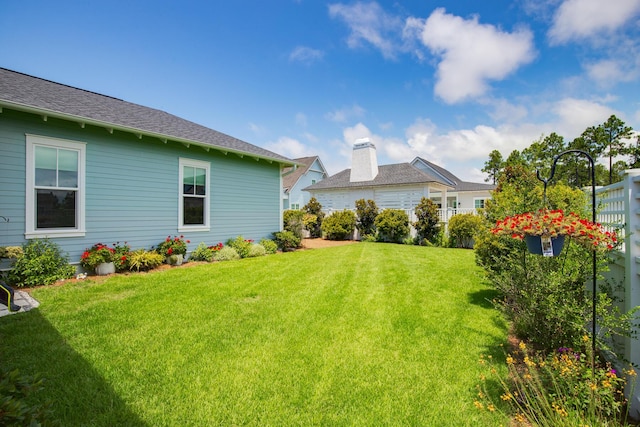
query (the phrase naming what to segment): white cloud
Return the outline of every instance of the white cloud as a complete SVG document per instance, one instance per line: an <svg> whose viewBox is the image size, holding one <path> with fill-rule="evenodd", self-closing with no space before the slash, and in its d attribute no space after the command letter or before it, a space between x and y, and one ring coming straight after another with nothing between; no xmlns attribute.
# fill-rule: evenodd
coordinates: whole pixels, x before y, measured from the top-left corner
<svg viewBox="0 0 640 427"><path fill-rule="evenodd" d="M620 27L640 12L640 0L617 0L608 2L601 0L565 0L557 10L553 18L553 22L548 32L548 36L552 44L562 44L569 41L599 36L603 32L612 32Z"/></svg>
<svg viewBox="0 0 640 427"><path fill-rule="evenodd" d="M305 114L300 112L297 112L295 116L295 121L298 126L306 127L307 125L307 118Z"/></svg>
<svg viewBox="0 0 640 427"><path fill-rule="evenodd" d="M532 61L535 56L532 33L529 29L520 28L511 33L504 32L492 25L480 24L477 17L466 19L446 13L444 9L438 8L424 21L420 35L422 43L435 55L441 58L437 68L437 81L435 87L435 94L450 104L483 95L489 89L488 80L502 80L521 66ZM410 25L419 25L419 21L413 20Z"/></svg>
<svg viewBox="0 0 640 427"><path fill-rule="evenodd" d="M633 64L633 58L623 58L622 60L618 59L605 59L585 65L588 77L597 83L602 87L610 87L620 82L627 82L632 81L637 78L640 70L640 63L636 57L636 64Z"/></svg>
<svg viewBox="0 0 640 427"><path fill-rule="evenodd" d="M309 65L320 60L324 57L324 52L319 50L304 46L298 46L291 52L289 56L289 60L293 62L299 62L304 64Z"/></svg>
<svg viewBox="0 0 640 427"><path fill-rule="evenodd" d="M555 124L554 131L567 139L571 140L579 136L588 127L600 124L607 120L613 114L619 114L614 110L602 104L593 101L571 98L566 98L557 102L552 108L558 119Z"/></svg>
<svg viewBox="0 0 640 427"><path fill-rule="evenodd" d="M403 23L401 19L386 13L376 2L367 3L358 2L350 5L342 4L331 4L329 7L329 17L342 19L349 27L351 31L347 41L349 48L360 48L364 43L368 43L379 49L384 57L388 59L394 59L398 51L401 47L393 41L397 34L401 32Z"/></svg>
<svg viewBox="0 0 640 427"><path fill-rule="evenodd" d="M250 122L249 125L250 130L255 134L259 136L265 135L267 133L267 129L264 127L254 123Z"/></svg>
<svg viewBox="0 0 640 427"><path fill-rule="evenodd" d="M341 109L326 113L325 116L328 120L340 123L344 123L353 118L358 118L363 116L366 111L365 109L356 104L350 107L345 107Z"/></svg>
<svg viewBox="0 0 640 427"><path fill-rule="evenodd" d="M286 136L284 137L280 137L276 142L269 142L265 144L265 149L272 151L290 158L297 158L315 155L317 154L313 148L303 144L297 140Z"/></svg>

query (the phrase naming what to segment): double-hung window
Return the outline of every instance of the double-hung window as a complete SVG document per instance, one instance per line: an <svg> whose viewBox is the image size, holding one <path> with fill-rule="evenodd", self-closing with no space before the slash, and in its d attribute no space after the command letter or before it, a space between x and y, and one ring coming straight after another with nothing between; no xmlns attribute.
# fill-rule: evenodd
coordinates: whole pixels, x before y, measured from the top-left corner
<svg viewBox="0 0 640 427"><path fill-rule="evenodd" d="M485 203L486 199L484 198L474 198L474 208L477 209L484 209L485 207Z"/></svg>
<svg viewBox="0 0 640 427"><path fill-rule="evenodd" d="M26 229L25 238L48 237L71 237L84 236L85 232L85 144L41 136L26 135L26 217L25 221Z"/></svg>
<svg viewBox="0 0 640 427"><path fill-rule="evenodd" d="M180 187L179 214L179 222L178 227L180 231L209 231L209 194L210 164L206 162L181 158L179 162L180 173L179 174Z"/></svg>

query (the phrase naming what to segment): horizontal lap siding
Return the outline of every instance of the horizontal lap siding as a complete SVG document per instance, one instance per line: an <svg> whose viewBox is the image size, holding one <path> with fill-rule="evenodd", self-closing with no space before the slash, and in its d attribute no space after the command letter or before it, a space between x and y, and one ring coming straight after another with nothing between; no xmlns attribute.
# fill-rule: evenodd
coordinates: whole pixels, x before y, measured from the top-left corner
<svg viewBox="0 0 640 427"><path fill-rule="evenodd" d="M144 137L140 140L134 135L117 131L110 134L106 129L90 126L81 128L78 124L49 118L47 123L38 116L4 110L0 115L0 215L10 217L10 222L5 224L0 217L0 245L18 245L24 243L25 169L25 133L59 138L86 143L86 237L54 239L70 257L71 262L77 262L83 250L97 242L108 243L127 242L134 248L151 248L169 235L178 235L178 191L179 157L210 162L210 232L183 233L191 242L188 250L193 250L200 241L210 244L240 235L256 240L268 236L279 227L280 194L279 165L248 157L241 158L233 154L226 155L214 150L207 151L194 145L188 148L181 144Z"/></svg>

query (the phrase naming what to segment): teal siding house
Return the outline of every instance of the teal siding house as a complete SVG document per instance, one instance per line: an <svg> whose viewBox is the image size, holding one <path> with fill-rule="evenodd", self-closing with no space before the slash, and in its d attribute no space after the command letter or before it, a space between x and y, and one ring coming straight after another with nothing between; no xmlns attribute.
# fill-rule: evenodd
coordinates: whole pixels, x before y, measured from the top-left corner
<svg viewBox="0 0 640 427"><path fill-rule="evenodd" d="M210 245L240 235L257 241L282 228L282 170L297 163L272 152L162 111L5 69L0 68L0 246L20 245L33 238L50 238L68 253L72 263L77 263L84 249L96 243L127 242L133 249L150 248L169 236L182 235L191 242L188 251L194 250L200 241Z"/></svg>

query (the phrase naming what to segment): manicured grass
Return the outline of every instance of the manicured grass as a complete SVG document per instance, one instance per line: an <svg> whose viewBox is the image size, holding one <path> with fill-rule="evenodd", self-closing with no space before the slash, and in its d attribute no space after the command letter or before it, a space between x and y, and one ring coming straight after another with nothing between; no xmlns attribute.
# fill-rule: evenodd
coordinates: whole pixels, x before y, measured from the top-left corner
<svg viewBox="0 0 640 427"><path fill-rule="evenodd" d="M108 278L104 283L85 282L40 289L32 293L42 304L39 310L0 319L0 360L24 373L40 372L47 378L46 389L38 396L53 400L55 412L65 426L82 425L122 426L287 425L498 425L502 419L474 408L482 354L492 354L506 339L506 325L487 300L494 294L482 282L471 251L397 245L360 244Z"/></svg>

